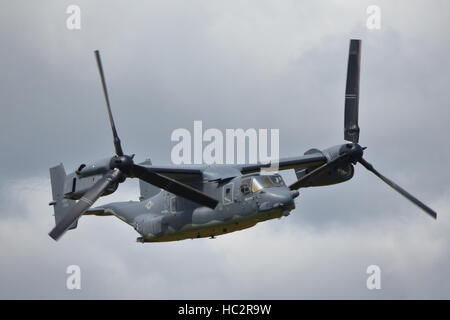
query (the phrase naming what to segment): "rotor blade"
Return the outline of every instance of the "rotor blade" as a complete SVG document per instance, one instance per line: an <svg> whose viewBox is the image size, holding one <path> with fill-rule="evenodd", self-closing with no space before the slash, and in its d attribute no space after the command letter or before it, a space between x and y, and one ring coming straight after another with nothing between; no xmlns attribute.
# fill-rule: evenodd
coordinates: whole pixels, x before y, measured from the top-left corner
<svg viewBox="0 0 450 320"><path fill-rule="evenodd" d="M348 155L344 154L320 166L308 173L303 176L298 180L294 183L288 187L292 190L297 190L300 188L309 186L309 180L323 172L331 166L335 164L346 156Z"/></svg>
<svg viewBox="0 0 450 320"><path fill-rule="evenodd" d="M359 139L358 113L359 103L359 92L360 72L361 40L354 40L353 38L350 42L349 54L347 72L347 76L345 98L345 108L344 131L344 139L354 143L358 143Z"/></svg>
<svg viewBox="0 0 450 320"><path fill-rule="evenodd" d="M49 236L55 240L58 240L70 227L73 223L77 221L82 214L93 205L93 204L111 184L116 183L121 173L117 168L116 170L108 172L105 176L96 182L90 190L86 192L80 200L66 213L58 224L53 228L49 234Z"/></svg>
<svg viewBox="0 0 450 320"><path fill-rule="evenodd" d="M358 160L365 168L373 173L391 187L405 197L415 204L423 210L428 214L435 219L437 219L437 213L419 200L413 196L405 190L389 179L384 176L375 169L374 168L371 164L366 161L366 160L362 158Z"/></svg>
<svg viewBox="0 0 450 320"><path fill-rule="evenodd" d="M113 141L115 148L117 157L118 156L123 156L123 151L121 146L121 142L118 136L115 125L110 105L108 93L104 74L101 61L100 54L98 50L95 50L95 55L100 75L101 79L105 98L108 112L110 123L112 129L113 135Z"/></svg>
<svg viewBox="0 0 450 320"><path fill-rule="evenodd" d="M180 182L165 176L156 173L151 171L144 167L137 165L133 165L132 170L133 175L138 178L144 181L163 189L176 195L197 203L210 208L213 209L217 206L218 202L217 200L202 192L198 190Z"/></svg>

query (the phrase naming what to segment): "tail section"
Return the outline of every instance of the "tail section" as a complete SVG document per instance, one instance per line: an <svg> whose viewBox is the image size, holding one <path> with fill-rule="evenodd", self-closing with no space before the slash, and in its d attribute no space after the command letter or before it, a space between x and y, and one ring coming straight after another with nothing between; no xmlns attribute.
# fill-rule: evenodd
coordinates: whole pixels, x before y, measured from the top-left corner
<svg viewBox="0 0 450 320"><path fill-rule="evenodd" d="M55 224L57 224L68 211L76 204L76 200L64 199L64 186L66 178L66 173L63 164L50 168L50 174L52 191L53 201L49 203L54 207ZM76 220L68 230L75 229L77 226L77 222Z"/></svg>
<svg viewBox="0 0 450 320"><path fill-rule="evenodd" d="M148 199L148 198L152 197L157 194L161 191L161 189L153 185L143 181L144 180L139 180L140 190L140 200ZM147 159L143 162L139 164L141 165L151 165L152 163L150 159Z"/></svg>

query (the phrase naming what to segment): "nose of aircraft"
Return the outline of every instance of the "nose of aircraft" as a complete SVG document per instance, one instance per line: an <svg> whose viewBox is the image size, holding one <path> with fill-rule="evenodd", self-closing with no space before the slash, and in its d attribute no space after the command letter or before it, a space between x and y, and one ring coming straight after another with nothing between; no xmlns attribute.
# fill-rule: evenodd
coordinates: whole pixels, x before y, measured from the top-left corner
<svg viewBox="0 0 450 320"><path fill-rule="evenodd" d="M270 203L271 203L273 208L280 207L284 207L289 208L294 206L294 198L298 196L298 191L293 191L289 190L291 189L278 187L279 188L273 188L265 189L264 198L264 200Z"/></svg>

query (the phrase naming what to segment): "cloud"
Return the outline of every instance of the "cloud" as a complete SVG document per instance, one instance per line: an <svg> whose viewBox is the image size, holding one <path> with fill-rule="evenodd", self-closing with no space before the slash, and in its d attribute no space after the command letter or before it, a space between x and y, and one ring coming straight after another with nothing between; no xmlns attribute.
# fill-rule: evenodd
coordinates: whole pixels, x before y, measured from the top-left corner
<svg viewBox="0 0 450 320"><path fill-rule="evenodd" d="M366 9L371 1L245 1L143 2L124 7L121 1L78 1L82 13L82 31L68 31L65 26L67 2L42 1L34 5L19 1L3 5L0 14L0 38L5 47L0 64L4 80L0 88L2 116L0 120L0 147L2 151L0 214L0 297L5 298L425 298L448 298L448 241L449 175L444 166L450 159L448 144L450 40L440 35L450 27L447 1L378 1L382 15L380 32L365 29ZM438 211L439 220L434 222L359 165L352 181L341 185L303 190L292 216L213 240L186 241L174 243L141 245L134 242L137 235L130 227L111 217L83 217L77 230L69 232L56 244L47 235L52 225L48 168L63 161L67 170L113 154L112 139L92 50L101 49L116 124L126 153L136 153L138 161L150 156L155 164L170 163L171 133L175 128L191 128L194 120L201 120L206 128L279 128L281 156L299 155L311 147L325 148L342 142L343 106L348 39L363 38L360 115L361 143L367 147L366 156L375 167ZM76 292L65 289L66 267L78 263L82 269L82 291ZM376 292L365 289L366 267L377 263L382 269L382 290ZM137 199L137 182L126 182L117 193L98 202ZM289 183L295 178L291 171L284 174Z"/></svg>
<svg viewBox="0 0 450 320"><path fill-rule="evenodd" d="M285 299L338 298L449 298L449 287L440 277L450 266L448 255L450 223L448 216L443 214L437 222L417 215L406 218L393 212L391 218L357 226L341 226L330 228L316 228L307 224L295 224L292 217L261 223L254 228L219 237L215 240L203 239L161 244L140 244L133 242L136 235L133 229L113 217L81 217L78 229L69 232L58 242L54 242L46 235L53 225L50 208L42 201L49 197L48 182L41 179L29 179L15 182L11 190L22 190L11 194L3 190L1 197L10 197L10 204L1 210L20 211L17 215L3 217L0 227L0 253L3 257L0 278L1 298L114 298L170 298L174 299L201 298ZM370 291L365 287L366 269L371 264L380 265L382 272L382 291ZM82 274L82 289L77 291L66 290L66 267L73 264L80 265ZM447 212L450 204L447 197L434 205L439 212ZM121 197L132 198L135 190L126 187ZM104 198L102 202L117 200ZM298 210L292 215L302 215Z"/></svg>

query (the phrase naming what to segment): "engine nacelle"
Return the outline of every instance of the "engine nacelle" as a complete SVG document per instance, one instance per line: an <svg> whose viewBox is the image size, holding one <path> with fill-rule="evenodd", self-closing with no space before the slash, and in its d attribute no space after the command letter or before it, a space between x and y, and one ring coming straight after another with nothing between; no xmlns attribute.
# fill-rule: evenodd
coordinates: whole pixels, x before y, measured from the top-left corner
<svg viewBox="0 0 450 320"><path fill-rule="evenodd" d="M110 163L112 158L107 158L95 162L89 165L82 164L76 171L69 174L66 177L64 185L64 197L68 199L77 200L81 198L89 189L109 171L111 167ZM110 194L114 192L118 186L118 182L105 190L102 196Z"/></svg>
<svg viewBox="0 0 450 320"><path fill-rule="evenodd" d="M102 174L100 175L104 174L109 171L111 167L110 162L111 164L111 158L104 158L106 159L99 160L93 163L88 165L82 164L79 167L75 172L78 176L82 178Z"/></svg>
<svg viewBox="0 0 450 320"><path fill-rule="evenodd" d="M340 165L333 167L326 171L318 175L310 180L309 186L324 186L331 185L344 182L351 179L354 174L354 168L352 164L343 164L345 165ZM299 179L309 172L316 168L309 168L307 169L301 169L296 171L296 175L298 179Z"/></svg>
<svg viewBox="0 0 450 320"><path fill-rule="evenodd" d="M321 173L313 178L309 182L309 186L324 186L331 185L344 182L349 180L353 177L354 173L354 166L350 163L343 164L338 164ZM330 161L337 157L341 152L341 148L345 147L345 145L339 145L326 149L322 151L315 149L309 150L304 154L321 153ZM295 171L297 178L299 179L316 168L315 166L311 168L307 168L299 169Z"/></svg>

